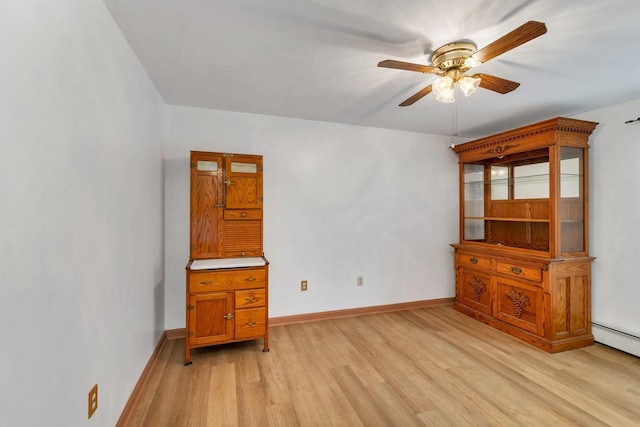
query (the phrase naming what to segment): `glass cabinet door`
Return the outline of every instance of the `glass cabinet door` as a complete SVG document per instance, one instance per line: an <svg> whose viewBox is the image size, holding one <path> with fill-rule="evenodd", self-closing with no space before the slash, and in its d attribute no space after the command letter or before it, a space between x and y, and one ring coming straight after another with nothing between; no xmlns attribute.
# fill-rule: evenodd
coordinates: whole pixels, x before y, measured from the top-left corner
<svg viewBox="0 0 640 427"><path fill-rule="evenodd" d="M584 190L585 185L584 178L584 149L573 147L560 147L560 202L559 206L560 210L560 250L562 254L585 251Z"/></svg>

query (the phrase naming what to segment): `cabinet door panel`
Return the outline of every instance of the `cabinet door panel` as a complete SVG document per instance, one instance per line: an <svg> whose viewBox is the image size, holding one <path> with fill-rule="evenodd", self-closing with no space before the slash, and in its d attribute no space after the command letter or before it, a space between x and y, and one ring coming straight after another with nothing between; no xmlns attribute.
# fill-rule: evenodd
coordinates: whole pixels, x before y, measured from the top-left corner
<svg viewBox="0 0 640 427"><path fill-rule="evenodd" d="M491 275L477 271L464 269L460 269L460 281L461 279L460 293L461 303L484 313L491 315L493 311L492 306Z"/></svg>
<svg viewBox="0 0 640 427"><path fill-rule="evenodd" d="M568 262L553 266L551 289L551 304L553 315L552 320L552 335L554 339L560 339L572 336L591 333L590 274L590 267L588 262Z"/></svg>
<svg viewBox="0 0 640 427"><path fill-rule="evenodd" d="M191 295L189 299L190 320L189 329L189 344L195 346L227 341L233 339L234 333L234 322L233 317L225 318L229 314L233 315L233 298L234 294L230 292L218 293Z"/></svg>
<svg viewBox="0 0 640 427"><path fill-rule="evenodd" d="M192 153L191 158L190 231L190 259L203 259L220 257L222 252L221 241L223 225L222 160L222 156L203 153Z"/></svg>
<svg viewBox="0 0 640 427"><path fill-rule="evenodd" d="M226 175L225 184L226 191L225 204L227 209L261 209L263 200L262 187L262 161L261 156L235 156L225 158L225 171Z"/></svg>
<svg viewBox="0 0 640 427"><path fill-rule="evenodd" d="M496 277L496 317L508 323L539 335L543 335L542 322L544 314L543 303L543 295L541 289L519 281Z"/></svg>

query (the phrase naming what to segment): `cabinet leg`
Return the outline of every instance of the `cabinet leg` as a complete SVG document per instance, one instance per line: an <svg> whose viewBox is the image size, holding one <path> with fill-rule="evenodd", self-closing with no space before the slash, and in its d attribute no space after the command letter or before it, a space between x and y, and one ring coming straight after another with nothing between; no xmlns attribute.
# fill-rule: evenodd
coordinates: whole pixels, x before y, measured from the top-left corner
<svg viewBox="0 0 640 427"><path fill-rule="evenodd" d="M190 356L190 348L187 341L188 341L188 337L185 341L185 361L184 365L187 366L187 365L191 365L192 363Z"/></svg>
<svg viewBox="0 0 640 427"><path fill-rule="evenodd" d="M261 351L265 352L269 352L268 341L268 336L265 336L264 339L264 343L263 350Z"/></svg>

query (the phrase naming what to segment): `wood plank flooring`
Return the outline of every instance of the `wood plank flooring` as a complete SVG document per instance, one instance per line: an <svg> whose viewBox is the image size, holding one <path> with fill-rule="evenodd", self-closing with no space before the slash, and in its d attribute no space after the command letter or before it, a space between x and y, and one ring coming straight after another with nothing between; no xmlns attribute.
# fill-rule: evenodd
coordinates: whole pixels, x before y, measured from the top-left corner
<svg viewBox="0 0 640 427"><path fill-rule="evenodd" d="M193 365L183 366L184 339L169 340L161 352L129 425L137 426L413 426L640 426L640 359L599 344L585 348L551 355L454 311L449 305L397 312L280 326L270 328L270 352L263 354L261 340L196 349L192 353Z"/></svg>

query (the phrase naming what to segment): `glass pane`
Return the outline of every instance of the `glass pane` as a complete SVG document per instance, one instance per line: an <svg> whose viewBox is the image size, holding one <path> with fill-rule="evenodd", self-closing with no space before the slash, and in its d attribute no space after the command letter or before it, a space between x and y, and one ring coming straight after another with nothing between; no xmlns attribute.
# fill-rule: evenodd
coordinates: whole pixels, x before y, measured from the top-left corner
<svg viewBox="0 0 640 427"><path fill-rule="evenodd" d="M561 231L560 240L562 253L575 252L581 252L585 250L584 239L585 234L584 209L584 196L583 153L583 148L565 147L561 147L560 176L560 187L561 191L560 206L560 217Z"/></svg>
<svg viewBox="0 0 640 427"><path fill-rule="evenodd" d="M464 186L465 196L464 216L467 217L471 216L476 217L484 216L484 165L464 164Z"/></svg>
<svg viewBox="0 0 640 427"><path fill-rule="evenodd" d="M483 241L485 234L485 221L480 219L464 219L464 240L470 241L471 240L478 240Z"/></svg>
<svg viewBox="0 0 640 427"><path fill-rule="evenodd" d="M231 162L231 172L248 173L257 173L257 164L253 163L249 163Z"/></svg>
<svg viewBox="0 0 640 427"><path fill-rule="evenodd" d="M218 162L214 161L198 161L197 164L197 170L200 171L214 172L218 171Z"/></svg>
<svg viewBox="0 0 640 427"><path fill-rule="evenodd" d="M527 164L514 167L514 199L549 198L549 161L546 162Z"/></svg>
<svg viewBox="0 0 640 427"><path fill-rule="evenodd" d="M505 166L493 165L491 168L491 200L507 200L509 197L509 167Z"/></svg>
<svg viewBox="0 0 640 427"><path fill-rule="evenodd" d="M577 157L561 159L561 197L580 197L580 187L581 181L580 177L581 159ZM581 152L581 149L576 149ZM563 147L564 149L569 147Z"/></svg>
<svg viewBox="0 0 640 427"><path fill-rule="evenodd" d="M484 217L484 165L480 164L464 164L464 222L465 226L463 240L475 240L484 239L484 220L476 218ZM466 219L472 217L477 219Z"/></svg>

